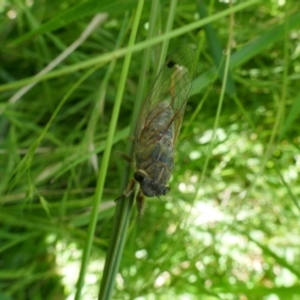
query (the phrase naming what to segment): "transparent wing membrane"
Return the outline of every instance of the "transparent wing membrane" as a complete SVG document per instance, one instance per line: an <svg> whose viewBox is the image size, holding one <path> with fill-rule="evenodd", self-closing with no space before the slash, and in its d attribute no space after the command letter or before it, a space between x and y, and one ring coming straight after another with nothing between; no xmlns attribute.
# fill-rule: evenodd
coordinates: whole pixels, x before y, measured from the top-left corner
<svg viewBox="0 0 300 300"><path fill-rule="evenodd" d="M140 215L142 213L144 205L144 196L153 197L167 194L170 190L168 184L174 165L174 146L177 140L183 117L188 96L190 91L195 68L195 56L192 46L186 45L181 47L169 55L164 65L160 71L155 81L149 94L144 101L140 114L136 130L134 156L135 156L135 167L134 178L141 186L136 199Z"/></svg>
<svg viewBox="0 0 300 300"><path fill-rule="evenodd" d="M185 45L180 47L168 56L166 62L159 73L150 92L145 101L142 107L136 132L136 145L138 148L140 139L144 140L144 141L148 139L144 135L149 133L147 130L152 123L159 120L161 124L164 116L165 122L159 126L157 130L162 131L166 131L173 124L175 132L173 139L174 144L178 136L188 96L191 89L191 84L195 69L195 53L192 45ZM152 141L153 136L149 135L148 137Z"/></svg>

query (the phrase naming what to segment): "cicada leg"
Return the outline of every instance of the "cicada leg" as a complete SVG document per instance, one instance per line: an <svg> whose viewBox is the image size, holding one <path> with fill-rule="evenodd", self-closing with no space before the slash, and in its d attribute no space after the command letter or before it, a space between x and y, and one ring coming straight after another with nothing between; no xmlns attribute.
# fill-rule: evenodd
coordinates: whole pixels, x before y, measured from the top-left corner
<svg viewBox="0 0 300 300"><path fill-rule="evenodd" d="M121 152L117 151L119 152L114 153L119 156L123 159L130 164L132 163L132 159L127 155L125 153Z"/></svg>
<svg viewBox="0 0 300 300"><path fill-rule="evenodd" d="M115 154L119 156L129 163L131 164L132 162L132 158L128 156L128 155L122 152L118 151L115 153ZM134 138L133 136L129 136L128 139L132 141L130 142L134 142Z"/></svg>
<svg viewBox="0 0 300 300"><path fill-rule="evenodd" d="M145 207L145 197L140 188L136 196L136 202L138 211L138 215L141 216L143 215Z"/></svg>
<svg viewBox="0 0 300 300"><path fill-rule="evenodd" d="M135 185L136 183L134 179L131 179L128 184L126 190L114 201L116 202L121 199L126 198L130 196L134 190Z"/></svg>

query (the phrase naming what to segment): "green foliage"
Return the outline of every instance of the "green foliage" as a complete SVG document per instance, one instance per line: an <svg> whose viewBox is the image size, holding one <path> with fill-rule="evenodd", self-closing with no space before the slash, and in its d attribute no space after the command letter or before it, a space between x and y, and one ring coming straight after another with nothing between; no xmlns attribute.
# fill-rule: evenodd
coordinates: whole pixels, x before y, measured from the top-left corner
<svg viewBox="0 0 300 300"><path fill-rule="evenodd" d="M300 95L299 90L300 1L247 0L231 5L215 1L145 1L140 15L137 8L143 1L120 0L100 1L70 1L3 1L0 5L0 31L1 41L0 92L0 299L74 299L96 299L101 285L113 299L258 299L266 300L300 299L300 222L299 183L300 159L299 150L300 132L298 128ZM122 192L131 176L132 168L116 152L132 151L132 137L141 101L146 97L167 50L185 43L196 44L198 58L196 74L176 149L176 163L170 183L171 193L160 198L147 199L145 215L139 219L135 208L131 211L132 200L122 199L116 205L114 201ZM42 73L37 81L36 75L50 63L54 65ZM88 28L92 19L98 24ZM33 84L26 90L22 90L27 84Z"/></svg>

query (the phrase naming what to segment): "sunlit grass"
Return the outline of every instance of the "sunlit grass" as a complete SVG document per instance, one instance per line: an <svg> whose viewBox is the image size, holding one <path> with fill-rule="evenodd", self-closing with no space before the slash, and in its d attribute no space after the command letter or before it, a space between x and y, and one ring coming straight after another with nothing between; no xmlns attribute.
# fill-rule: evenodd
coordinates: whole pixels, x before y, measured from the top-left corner
<svg viewBox="0 0 300 300"><path fill-rule="evenodd" d="M122 152L132 141L130 126L137 98L147 95L160 61L161 43L170 40L170 50L180 44L191 43L198 46L199 59L193 87L184 118L182 132L176 147L176 162L170 183L171 192L164 197L147 199L145 213L140 220L134 207L128 230L121 234L125 244L117 270L112 299L254 299L269 300L298 299L300 282L299 202L300 138L298 126L300 95L298 87L299 73L299 2L267 1L262 4L254 0L234 4L231 11L226 1L206 3L207 18L202 15L193 1L178 1L171 10L168 2L160 2L154 15L154 34L149 37L150 2L145 1L136 40L132 46L127 47L137 1L112 1L108 3L95 1L77 2L4 2L0 8L1 55L0 158L0 259L0 299L73 299L78 289L76 285L80 267L83 271L82 299L97 299L103 275L104 263L108 255L116 204L114 200L120 193L123 179L125 186L124 163L115 153ZM68 49L79 37L96 14L104 11L108 13L107 19L61 61L52 72L51 78L38 83L16 100L12 101L25 82L32 83L34 76ZM115 132L109 134L112 147L104 157L112 114L124 59L129 53L133 54L127 75ZM236 9L228 71L231 83L224 89L219 63L225 61L229 30L229 14ZM94 202L99 172L105 162L108 171L99 180L104 183L100 206ZM83 250L90 240L90 255L84 269L81 264ZM96 232L88 231L92 213ZM220 94L225 96L216 121ZM174 17L174 25L166 28L167 17ZM146 74L140 82L141 70ZM144 56L141 50L152 51ZM126 23L125 10L130 17ZM149 71L144 57L149 61Z"/></svg>

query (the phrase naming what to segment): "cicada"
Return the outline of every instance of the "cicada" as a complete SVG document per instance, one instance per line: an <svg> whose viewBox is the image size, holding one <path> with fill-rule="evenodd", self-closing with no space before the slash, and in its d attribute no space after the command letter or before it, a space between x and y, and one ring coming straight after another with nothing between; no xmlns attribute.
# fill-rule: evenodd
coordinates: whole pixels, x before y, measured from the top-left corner
<svg viewBox="0 0 300 300"><path fill-rule="evenodd" d="M195 65L195 57L193 45L186 45L180 47L169 55L158 75L149 94L146 98L142 106L136 129L134 145L134 166L135 164L134 178L128 186L125 196L129 194L133 189L136 182L138 182L140 187L136 199L139 214L143 213L144 205L144 196L151 197L157 197L167 194L170 190L168 185L174 165L174 151L180 130L187 100L191 88Z"/></svg>

